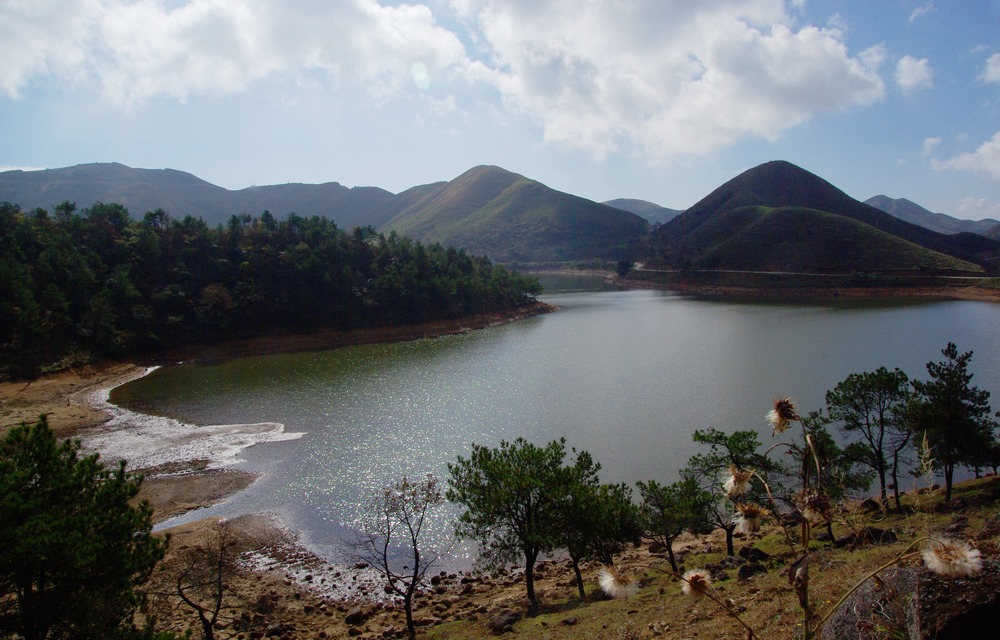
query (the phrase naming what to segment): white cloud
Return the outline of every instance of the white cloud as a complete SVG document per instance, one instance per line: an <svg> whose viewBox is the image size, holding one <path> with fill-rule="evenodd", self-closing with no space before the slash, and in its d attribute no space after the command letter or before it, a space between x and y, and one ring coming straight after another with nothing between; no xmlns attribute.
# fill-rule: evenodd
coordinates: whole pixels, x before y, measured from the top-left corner
<svg viewBox="0 0 1000 640"><path fill-rule="evenodd" d="M995 83L1000 84L1000 53L994 53L986 61L983 71L979 77L980 80L987 83Z"/></svg>
<svg viewBox="0 0 1000 640"><path fill-rule="evenodd" d="M882 100L885 86L878 72L886 54L880 45L851 54L839 28L804 25L789 12L804 5L801 0L636 0L626 3L614 0L456 0L411 4L381 4L376 0L75 0L5 0L0 6L0 92L16 98L37 78L97 80L108 103L126 108L152 100L238 94L275 77L303 95L311 86L332 87L345 95L362 93L378 103L404 95L431 98L414 103L454 107L453 93L470 86L498 91L505 107L540 124L546 141L582 149L599 158L625 149L654 160L706 154L748 138L773 139L819 112L841 110ZM451 12L468 31L460 35L445 28L429 7ZM290 105L299 102L295 94L281 98ZM473 60L462 41L475 48Z"/></svg>
<svg viewBox="0 0 1000 640"><path fill-rule="evenodd" d="M942 141L940 137L930 137L923 140L922 151L922 156L929 157L933 154L940 145Z"/></svg>
<svg viewBox="0 0 1000 640"><path fill-rule="evenodd" d="M95 25L104 13L101 0L82 0L71 2L56 0L9 0L0 4L0 61L0 92L15 98L19 97L21 90L36 76L50 74L69 77L79 77L86 65Z"/></svg>
<svg viewBox="0 0 1000 640"><path fill-rule="evenodd" d="M696 3L680 0L619 3L582 0L546 3L529 0L460 0L465 13L474 17L499 73L498 84L507 105L531 116L543 126L545 140L583 149L600 158L628 146L653 160L709 153L749 137L772 139L820 111L841 109L882 99L884 88L877 71L883 55L879 48L851 57L838 30L808 26L795 30L781 0L707 0Z"/></svg>
<svg viewBox="0 0 1000 640"><path fill-rule="evenodd" d="M997 132L991 139L985 142L973 152L962 154L946 160L932 160L932 167L938 170L949 170L964 171L976 173L983 173L995 179L1000 180L1000 132Z"/></svg>
<svg viewBox="0 0 1000 640"><path fill-rule="evenodd" d="M961 219L976 220L981 220L987 218L1000 219L1000 203L992 203L985 198L967 197L960 202L955 216Z"/></svg>
<svg viewBox="0 0 1000 640"><path fill-rule="evenodd" d="M895 77L898 84L905 93L911 93L923 89L931 88L933 84L933 71L927 58L918 59L907 55L897 61Z"/></svg>
<svg viewBox="0 0 1000 640"><path fill-rule="evenodd" d="M107 101L127 107L160 95L182 100L196 94L223 95L244 91L260 80L280 73L295 77L322 71L333 85L362 90L379 100L396 95L413 84L411 69L416 62L425 65L428 81L451 74L464 74L469 64L457 35L437 25L431 11L424 5L382 6L372 0L301 0L291 4L268 0L196 0L168 5L156 0L84 0L69 3L59 0L14 0L0 5L0 54L6 62L0 72L0 88L14 98L34 75L89 72L99 78Z"/></svg>
<svg viewBox="0 0 1000 640"><path fill-rule="evenodd" d="M909 22L913 22L919 18L934 12L937 11L932 1L927 3L916 8L912 11L909 17Z"/></svg>

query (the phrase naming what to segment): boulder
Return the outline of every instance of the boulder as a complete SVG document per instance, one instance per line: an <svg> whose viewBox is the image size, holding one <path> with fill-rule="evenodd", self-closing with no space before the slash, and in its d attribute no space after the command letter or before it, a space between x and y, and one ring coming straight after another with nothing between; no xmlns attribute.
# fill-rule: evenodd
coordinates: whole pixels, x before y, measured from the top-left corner
<svg viewBox="0 0 1000 640"><path fill-rule="evenodd" d="M742 582L759 573L766 573L766 568L761 563L748 563L740 566L737 573L737 578L738 582Z"/></svg>
<svg viewBox="0 0 1000 640"><path fill-rule="evenodd" d="M488 625L491 631L495 635L499 635L513 631L513 625L521 619L521 613L516 611L508 611L501 611L489 621Z"/></svg>
<svg viewBox="0 0 1000 640"><path fill-rule="evenodd" d="M751 546L745 546L738 552L740 557L749 562L755 562L759 563L767 561L772 556L762 550Z"/></svg>
<svg viewBox="0 0 1000 640"><path fill-rule="evenodd" d="M1000 607L1000 569L994 559L985 561L981 574L972 579L949 579L940 577L921 567L894 567L881 572L878 580L869 580L846 600L826 623L820 634L821 640L837 640L844 638L875 640L887 637L915 640L967 640L997 637L996 612Z"/></svg>
<svg viewBox="0 0 1000 640"><path fill-rule="evenodd" d="M351 625L358 625L363 623L367 617L367 616L363 608L359 607L354 607L346 614L344 619L346 624Z"/></svg>
<svg viewBox="0 0 1000 640"><path fill-rule="evenodd" d="M853 547L870 544L889 544L897 541L897 536L892 530L885 530L875 527L864 527L835 541L836 547L842 547L846 546Z"/></svg>

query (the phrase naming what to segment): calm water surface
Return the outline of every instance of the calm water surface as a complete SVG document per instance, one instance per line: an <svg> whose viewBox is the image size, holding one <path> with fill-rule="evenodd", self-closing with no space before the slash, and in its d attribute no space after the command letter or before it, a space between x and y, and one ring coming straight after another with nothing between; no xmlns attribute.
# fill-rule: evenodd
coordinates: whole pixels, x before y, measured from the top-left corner
<svg viewBox="0 0 1000 640"><path fill-rule="evenodd" d="M589 451L603 466L602 480L613 482L655 479L670 483L695 451L690 434L698 428L757 429L765 443L772 439L763 419L774 396L793 396L802 411L822 408L824 394L850 373L897 366L913 377L926 378L925 362L938 359L947 341L955 341L960 350L973 350L974 383L992 393L994 408L1000 408L1000 305L974 302L804 305L695 300L661 292L607 290L598 281L581 278L547 278L545 300L561 307L559 312L468 334L399 344L361 346L324 352L244 358L216 364L171 366L116 390L112 400L133 409L176 417L196 424L282 422L288 431L307 432L301 439L262 445L243 451L244 468L265 472L263 480L226 503L187 517L274 510L302 533L313 548L331 557L368 500L381 487L407 475L414 478L430 471L446 479L446 464L467 453L472 442L492 445L521 436L540 444L564 436L569 446ZM452 526L445 514L435 526L434 540L446 540ZM469 552L457 547L456 564Z"/></svg>

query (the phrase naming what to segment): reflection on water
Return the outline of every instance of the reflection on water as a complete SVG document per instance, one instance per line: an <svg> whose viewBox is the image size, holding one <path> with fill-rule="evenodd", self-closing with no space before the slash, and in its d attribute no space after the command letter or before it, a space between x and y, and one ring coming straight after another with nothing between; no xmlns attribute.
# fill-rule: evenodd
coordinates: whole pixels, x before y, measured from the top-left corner
<svg viewBox="0 0 1000 640"><path fill-rule="evenodd" d="M758 429L764 442L772 438L763 418L773 397L791 395L804 411L821 408L825 392L850 373L898 366L913 377L925 377L924 363L940 359L940 350L951 339L963 350L974 350L975 383L995 394L1000 390L1000 305L969 302L944 302L898 305L785 305L693 300L661 292L610 290L595 279L547 278L545 300L560 306L560 312L467 334L398 344L359 346L325 352L245 358L222 363L168 367L118 390L114 401L199 424L281 422L289 432L307 432L302 439L257 446L242 453L246 467L265 471L265 479L211 513L230 514L263 510L278 511L320 551L333 556L337 541L359 516L367 500L380 488L406 475L414 478L430 471L446 479L447 463L468 452L471 442L493 445L522 436L539 443L566 436L569 446L589 451L603 466L602 479L609 482L655 479L669 483L694 452L691 433L698 428ZM444 517L432 534L438 540L447 540L452 526Z"/></svg>

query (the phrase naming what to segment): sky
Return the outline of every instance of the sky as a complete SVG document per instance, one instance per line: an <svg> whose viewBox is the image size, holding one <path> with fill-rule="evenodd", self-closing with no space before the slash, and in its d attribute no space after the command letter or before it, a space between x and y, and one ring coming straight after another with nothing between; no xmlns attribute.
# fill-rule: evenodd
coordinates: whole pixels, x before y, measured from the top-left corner
<svg viewBox="0 0 1000 640"><path fill-rule="evenodd" d="M824 178L860 201L881 193L964 219L1000 218L1000 0L412 0L0 0L0 170L54 168L93 162L118 162L137 168L182 170L227 189L293 182L377 186L396 193L414 186L453 179L476 165L495 165L593 201L633 197L684 210L740 172L770 160L787 160Z"/></svg>

